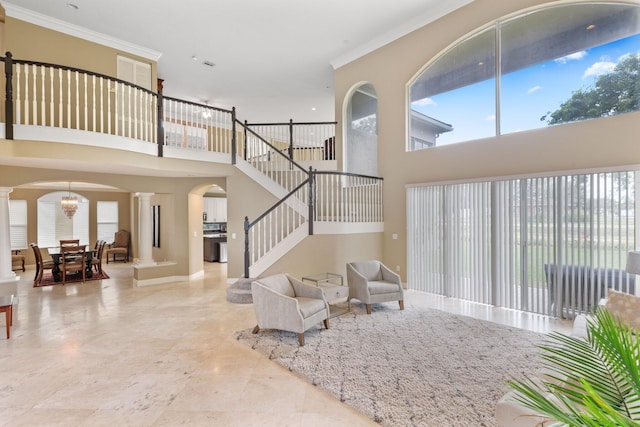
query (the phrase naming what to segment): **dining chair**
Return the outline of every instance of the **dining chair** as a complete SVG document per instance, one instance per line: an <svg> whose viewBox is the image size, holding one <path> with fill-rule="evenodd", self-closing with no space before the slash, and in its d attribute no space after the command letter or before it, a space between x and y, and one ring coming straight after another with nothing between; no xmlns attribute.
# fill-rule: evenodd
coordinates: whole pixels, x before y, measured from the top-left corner
<svg viewBox="0 0 640 427"><path fill-rule="evenodd" d="M78 239L68 239L64 240L62 239L58 242L60 243L60 247L69 246L78 246L80 242L80 240Z"/></svg>
<svg viewBox="0 0 640 427"><path fill-rule="evenodd" d="M85 246L78 245L76 246L65 246L60 248L61 252L61 262L60 266L61 274L61 283L65 285L67 273L71 272L73 273L80 272L82 276L82 281L84 284L86 277L86 264L85 259L86 251Z"/></svg>
<svg viewBox="0 0 640 427"><path fill-rule="evenodd" d="M95 271L102 273L102 264L104 249L106 245L106 241L102 240L98 240L94 249L95 257L92 258L91 263Z"/></svg>
<svg viewBox="0 0 640 427"><path fill-rule="evenodd" d="M43 260L42 254L39 248L36 243L31 243L30 246L33 250L35 259L36 266L36 270L34 278L34 286L38 286L42 279L44 270L52 270L54 266L53 260Z"/></svg>

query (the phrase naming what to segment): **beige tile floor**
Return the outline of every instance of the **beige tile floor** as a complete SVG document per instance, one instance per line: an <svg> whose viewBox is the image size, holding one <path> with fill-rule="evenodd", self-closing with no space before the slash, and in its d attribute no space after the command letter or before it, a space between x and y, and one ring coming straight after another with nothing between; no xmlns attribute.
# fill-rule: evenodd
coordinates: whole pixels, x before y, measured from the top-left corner
<svg viewBox="0 0 640 427"><path fill-rule="evenodd" d="M5 340L3 315L0 322L0 426L172 426L176 425L265 426L366 426L377 424L233 339L234 332L254 326L255 320L251 305L230 304L225 298L226 264L206 263L204 279L139 288L133 286L131 263L104 266L111 279L64 286L32 288L33 268L21 274L11 339ZM553 329L568 330L569 324L542 317L486 307L407 291L406 302L413 307L431 307L543 332Z"/></svg>

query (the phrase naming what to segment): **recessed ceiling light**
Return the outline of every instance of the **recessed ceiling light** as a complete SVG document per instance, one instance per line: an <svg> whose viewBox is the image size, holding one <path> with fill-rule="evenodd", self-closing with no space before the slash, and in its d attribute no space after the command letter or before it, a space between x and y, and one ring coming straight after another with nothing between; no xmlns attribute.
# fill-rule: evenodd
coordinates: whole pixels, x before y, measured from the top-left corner
<svg viewBox="0 0 640 427"><path fill-rule="evenodd" d="M75 4L71 3L67 3L66 6L71 9L75 10L79 10L79 6L78 6Z"/></svg>
<svg viewBox="0 0 640 427"><path fill-rule="evenodd" d="M591 24L587 26L586 29L590 31L591 30L595 29L596 27L596 25L595 24Z"/></svg>
<svg viewBox="0 0 640 427"><path fill-rule="evenodd" d="M194 61L197 61L198 59L197 55L192 55L191 59Z"/></svg>
<svg viewBox="0 0 640 427"><path fill-rule="evenodd" d="M311 109L312 111L316 111L316 107L312 107Z"/></svg>

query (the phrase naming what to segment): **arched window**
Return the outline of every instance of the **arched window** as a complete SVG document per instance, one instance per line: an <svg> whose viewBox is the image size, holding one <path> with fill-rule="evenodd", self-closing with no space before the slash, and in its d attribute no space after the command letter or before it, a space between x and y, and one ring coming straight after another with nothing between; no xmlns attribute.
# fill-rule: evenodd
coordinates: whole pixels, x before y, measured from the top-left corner
<svg viewBox="0 0 640 427"><path fill-rule="evenodd" d="M570 122L586 120L640 110L640 6L621 3L572 3L541 8L496 22L451 47L425 68L410 86L410 137L406 149L414 150Z"/></svg>
<svg viewBox="0 0 640 427"><path fill-rule="evenodd" d="M80 243L84 245L89 244L89 201L80 195L72 192L65 191L63 192L54 192L43 195L38 199L37 206L37 216L38 246L43 247L59 247L59 239L80 239ZM78 208L74 215L70 218L63 212L61 203L62 197L70 195L78 198Z"/></svg>
<svg viewBox="0 0 640 427"><path fill-rule="evenodd" d="M370 84L362 84L352 92L347 106L345 122L346 127L345 162L347 172L373 176L377 176L377 167L378 163L377 154L378 145L377 138L378 131L377 122L377 96L374 87Z"/></svg>

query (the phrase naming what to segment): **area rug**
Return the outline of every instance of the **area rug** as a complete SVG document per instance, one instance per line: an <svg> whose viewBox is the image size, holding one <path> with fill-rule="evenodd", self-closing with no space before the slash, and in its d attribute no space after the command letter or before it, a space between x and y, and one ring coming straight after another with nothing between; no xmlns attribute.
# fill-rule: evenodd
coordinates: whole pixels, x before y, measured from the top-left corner
<svg viewBox="0 0 640 427"><path fill-rule="evenodd" d="M54 281L53 277L51 273L46 270L43 274L42 280L38 284L34 284L34 287L40 287L54 285L60 285L63 283ZM85 282L106 279L110 279L107 273L103 271L102 273L98 272L93 272L92 278L85 278ZM69 274L66 278L66 284L82 282L82 274Z"/></svg>
<svg viewBox="0 0 640 427"><path fill-rule="evenodd" d="M264 329L253 335L250 329L235 333L237 339L317 386L384 426L495 426L495 405L508 390L505 380L534 373L540 363L536 346L545 335L432 309L408 307L403 311L398 310L397 304L374 305L374 312L369 316L356 304L348 314L330 319L330 329L312 328L305 333L305 347L299 347L295 333Z"/></svg>

